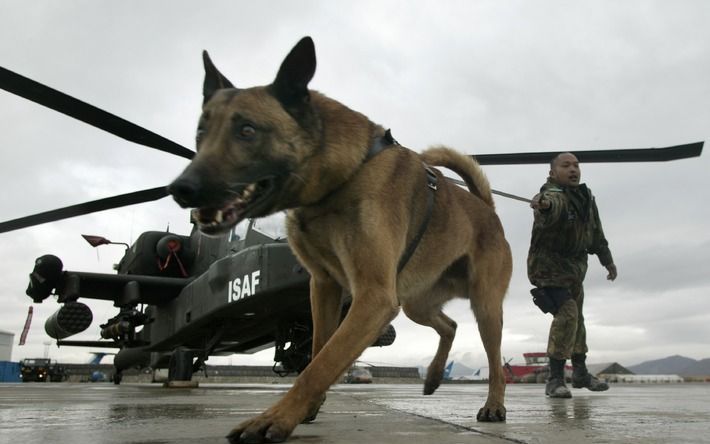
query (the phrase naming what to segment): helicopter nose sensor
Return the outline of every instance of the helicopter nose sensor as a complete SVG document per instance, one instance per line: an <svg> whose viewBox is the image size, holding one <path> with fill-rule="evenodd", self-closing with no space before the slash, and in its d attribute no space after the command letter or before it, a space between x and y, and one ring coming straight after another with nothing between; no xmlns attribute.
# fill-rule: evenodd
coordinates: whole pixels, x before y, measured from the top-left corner
<svg viewBox="0 0 710 444"><path fill-rule="evenodd" d="M36 259L34 268L30 276L30 283L25 293L32 298L34 303L40 303L50 295L52 291L57 285L62 275L62 271L63 265L61 260L57 256L51 255L45 255Z"/></svg>

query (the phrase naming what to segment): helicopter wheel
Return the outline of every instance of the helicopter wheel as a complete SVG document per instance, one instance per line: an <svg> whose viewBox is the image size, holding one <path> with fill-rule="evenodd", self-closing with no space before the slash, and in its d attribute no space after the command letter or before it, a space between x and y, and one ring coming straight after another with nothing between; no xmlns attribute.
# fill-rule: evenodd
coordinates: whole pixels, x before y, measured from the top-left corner
<svg viewBox="0 0 710 444"><path fill-rule="evenodd" d="M193 353L190 351L182 347L178 347L172 354L170 359L168 373L168 382L175 381L189 381L192 379L193 369Z"/></svg>

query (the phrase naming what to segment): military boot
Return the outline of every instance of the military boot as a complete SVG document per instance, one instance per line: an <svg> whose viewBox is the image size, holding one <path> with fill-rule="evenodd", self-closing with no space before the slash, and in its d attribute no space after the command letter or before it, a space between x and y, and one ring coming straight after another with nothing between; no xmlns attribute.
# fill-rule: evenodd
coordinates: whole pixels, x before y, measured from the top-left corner
<svg viewBox="0 0 710 444"><path fill-rule="evenodd" d="M566 360L560 360L549 357L550 376L545 389L545 394L551 398L571 398L571 393L565 384L565 380L564 369Z"/></svg>
<svg viewBox="0 0 710 444"><path fill-rule="evenodd" d="M572 357L573 372L572 381L572 386L575 388L586 388L592 391L604 391L610 389L607 383L601 381L588 372L585 362L586 360L586 355L582 354L573 354Z"/></svg>

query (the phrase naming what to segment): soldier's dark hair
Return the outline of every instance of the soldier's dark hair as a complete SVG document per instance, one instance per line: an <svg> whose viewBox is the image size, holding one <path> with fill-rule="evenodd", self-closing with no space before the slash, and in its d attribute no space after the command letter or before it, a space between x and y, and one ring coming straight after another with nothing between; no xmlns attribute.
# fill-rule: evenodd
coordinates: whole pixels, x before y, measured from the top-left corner
<svg viewBox="0 0 710 444"><path fill-rule="evenodd" d="M570 152L558 152L550 161L550 168L551 170L554 169L554 166L557 159L563 154L572 154L574 157L574 153Z"/></svg>

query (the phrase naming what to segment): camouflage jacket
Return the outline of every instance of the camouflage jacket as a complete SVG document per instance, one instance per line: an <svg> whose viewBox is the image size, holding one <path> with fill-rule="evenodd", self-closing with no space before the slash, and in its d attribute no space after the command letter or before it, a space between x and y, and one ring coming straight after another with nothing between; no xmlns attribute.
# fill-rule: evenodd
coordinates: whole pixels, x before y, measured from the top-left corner
<svg viewBox="0 0 710 444"><path fill-rule="evenodd" d="M561 187L549 179L540 192L543 198L551 203L550 209L542 210L535 210L531 241L527 263L530 282L537 287L552 286L567 287L574 284L581 284L586 274L588 254L596 254L604 267L614 262L603 231L594 197L585 184L575 187Z"/></svg>

